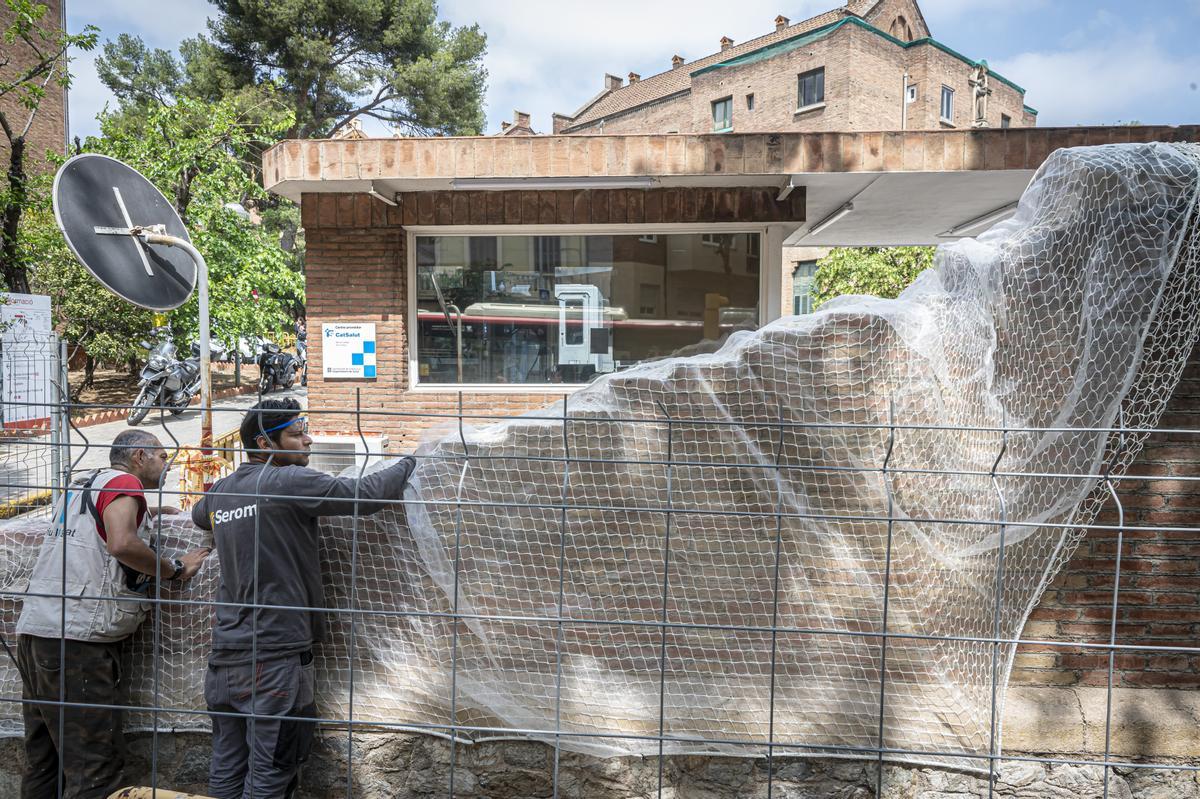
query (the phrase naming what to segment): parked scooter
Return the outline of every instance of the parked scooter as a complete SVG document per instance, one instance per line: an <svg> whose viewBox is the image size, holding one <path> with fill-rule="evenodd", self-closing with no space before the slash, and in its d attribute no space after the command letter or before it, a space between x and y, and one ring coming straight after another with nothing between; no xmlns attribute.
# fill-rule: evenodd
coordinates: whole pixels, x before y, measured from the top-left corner
<svg viewBox="0 0 1200 799"><path fill-rule="evenodd" d="M177 358L177 350L166 328L155 328L154 333L160 339L157 345L145 340L139 343L150 352L146 364L142 371L138 395L130 409L127 420L129 425L135 426L141 422L152 408L162 407L175 416L183 412L200 389L201 381L199 359L199 344L192 343L190 357L182 361Z"/></svg>
<svg viewBox="0 0 1200 799"><path fill-rule="evenodd" d="M268 393L278 386L287 389L293 388L300 362L291 353L283 352L279 345L260 337L258 340L256 361L260 369L259 390L260 395Z"/></svg>

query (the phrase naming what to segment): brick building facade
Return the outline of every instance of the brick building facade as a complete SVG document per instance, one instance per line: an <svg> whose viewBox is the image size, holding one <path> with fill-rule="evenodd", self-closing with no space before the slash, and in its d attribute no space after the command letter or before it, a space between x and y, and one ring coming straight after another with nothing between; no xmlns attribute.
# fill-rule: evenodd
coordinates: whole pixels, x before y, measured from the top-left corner
<svg viewBox="0 0 1200 799"><path fill-rule="evenodd" d="M669 70L644 78L632 73L627 80L606 74L602 91L570 115L555 114L552 126L554 133L692 133L766 131L845 131L945 129L978 127L971 80L980 64L932 38L916 0L852 0L847 5L795 24L779 16L771 33L737 45L724 36L717 52L689 62L676 55ZM1025 90L1001 76L990 72L987 108L982 127L1026 127L1036 125L1036 112L1025 104Z"/></svg>
<svg viewBox="0 0 1200 799"><path fill-rule="evenodd" d="M51 169L46 157L47 150L65 154L67 134L67 90L59 88L53 81L46 88L45 97L41 100L26 140L26 165L31 170ZM7 79L13 78L31 65L32 52L20 41L4 45L5 55L12 60L0 69L0 73ZM0 106L11 122L23 128L30 112L12 98L0 98ZM47 8L43 21L48 25L65 27L65 0L41 0ZM12 12L4 5L0 4L0 31L12 24ZM7 138L0 136L0 159L7 166L9 155Z"/></svg>

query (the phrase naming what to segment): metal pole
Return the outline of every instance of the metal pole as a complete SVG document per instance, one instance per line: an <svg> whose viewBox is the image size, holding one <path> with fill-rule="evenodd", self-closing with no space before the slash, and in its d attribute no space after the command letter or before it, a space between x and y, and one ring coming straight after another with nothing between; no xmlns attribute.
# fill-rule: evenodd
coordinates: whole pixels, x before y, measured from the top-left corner
<svg viewBox="0 0 1200 799"><path fill-rule="evenodd" d="M64 485L60 480L63 462L63 435L64 421L63 416L66 411L67 393L69 389L67 381L67 341L51 337L55 349L54 363L55 376L53 381L57 395L51 416L51 499L51 507L56 506Z"/></svg>
<svg viewBox="0 0 1200 799"><path fill-rule="evenodd" d="M177 247L185 251L196 263L200 341L201 399L201 435L200 446L203 453L211 453L212 437L211 393L211 368L208 275L206 261L200 253L190 242L174 236L142 230L137 236L145 243Z"/></svg>

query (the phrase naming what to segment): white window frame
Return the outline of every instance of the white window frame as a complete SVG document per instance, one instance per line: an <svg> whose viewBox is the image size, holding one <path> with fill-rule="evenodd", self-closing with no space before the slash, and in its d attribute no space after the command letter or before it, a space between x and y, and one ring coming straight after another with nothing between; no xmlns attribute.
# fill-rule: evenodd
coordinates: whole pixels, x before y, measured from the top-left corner
<svg viewBox="0 0 1200 799"><path fill-rule="evenodd" d="M406 227L406 286L416 287L416 238L422 236L533 236L644 235L747 233L760 235L759 308L759 326L764 325L780 316L783 271L782 246L786 226L738 223L688 223L648 225L612 224L604 225L568 225L416 226ZM406 293L405 317L409 392L432 394L460 393L499 394L550 394L559 396L574 393L588 384L419 383L417 304L416 292L409 289Z"/></svg>
<svg viewBox="0 0 1200 799"><path fill-rule="evenodd" d="M942 85L940 100L939 113L940 121L947 124L953 125L955 91L952 87ZM949 115L945 114L947 103L947 98L949 101Z"/></svg>
<svg viewBox="0 0 1200 799"><path fill-rule="evenodd" d="M724 234L720 233L714 233L710 232L701 234L701 242L702 246L718 248L722 245L718 237ZM737 240L735 239L730 246L730 250L736 250Z"/></svg>
<svg viewBox="0 0 1200 799"><path fill-rule="evenodd" d="M657 234L650 234L646 235L639 236L638 241L642 243L657 244L658 242L658 238Z"/></svg>

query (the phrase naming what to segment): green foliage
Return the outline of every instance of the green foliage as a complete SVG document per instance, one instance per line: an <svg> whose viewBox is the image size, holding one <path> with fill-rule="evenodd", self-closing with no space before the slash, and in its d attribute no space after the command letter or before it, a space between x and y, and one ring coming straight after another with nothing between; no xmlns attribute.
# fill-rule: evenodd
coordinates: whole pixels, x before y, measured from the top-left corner
<svg viewBox="0 0 1200 799"><path fill-rule="evenodd" d="M3 29L0 50L0 130L4 134L7 146L6 178L0 185L0 277L5 288L24 293L29 291L29 262L23 259L19 243L21 220L28 206L37 200L29 196L28 166L31 159L26 152L26 136L31 128L48 86L68 87L72 78L65 67L67 48L90 50L96 45L97 29L88 25L80 34L69 34L56 26L45 24L47 6L26 0L3 0L10 23ZM21 65L10 71L9 64L20 54Z"/></svg>
<svg viewBox="0 0 1200 799"><path fill-rule="evenodd" d="M83 149L112 156L132 165L160 188L186 221L194 244L206 258L210 277L210 315L215 336L228 343L240 337L265 333L288 326L292 312L303 305L303 277L296 268L296 258L280 248L277 232L244 222L223 208L226 202L256 203L266 196L246 167L255 142L275 135L292 121L287 114L276 114L271 127L247 122L234 100L207 103L181 97L172 105L148 105L139 126L130 115L109 114L101 117L101 136L88 138ZM56 316L68 338L85 345L90 353L104 360L118 362L145 354L137 344L151 329L151 315L111 296L77 265L64 246L46 203L32 219L23 238L30 257L38 260L35 286L53 296ZM169 316L180 345L195 341L198 334L196 295Z"/></svg>
<svg viewBox="0 0 1200 799"><path fill-rule="evenodd" d="M865 247L860 248L835 248L824 258L818 261L813 287L814 304L818 306L838 295L861 294L893 299L915 279L918 274L932 266L935 247Z"/></svg>
<svg viewBox="0 0 1200 799"><path fill-rule="evenodd" d="M107 41L102 48L102 55L96 59L97 76L113 93L121 103L141 105L151 102L165 105L178 93L183 83L183 70L171 52L160 49L150 50L140 38L126 33L120 33L115 41Z"/></svg>
<svg viewBox="0 0 1200 799"><path fill-rule="evenodd" d="M211 34L183 41L179 60L166 51L149 49L137 37L123 36L106 44L97 65L101 79L120 99L123 106L184 96L211 101L256 94L264 87L276 87L279 97L286 97L295 121L285 132L286 138L328 136L359 115L373 117L410 134L478 134L484 126L482 102L486 77L482 62L487 40L477 25L455 28L438 19L434 0L276 0L270 3L248 3L243 0L212 0L220 14L209 25Z"/></svg>

